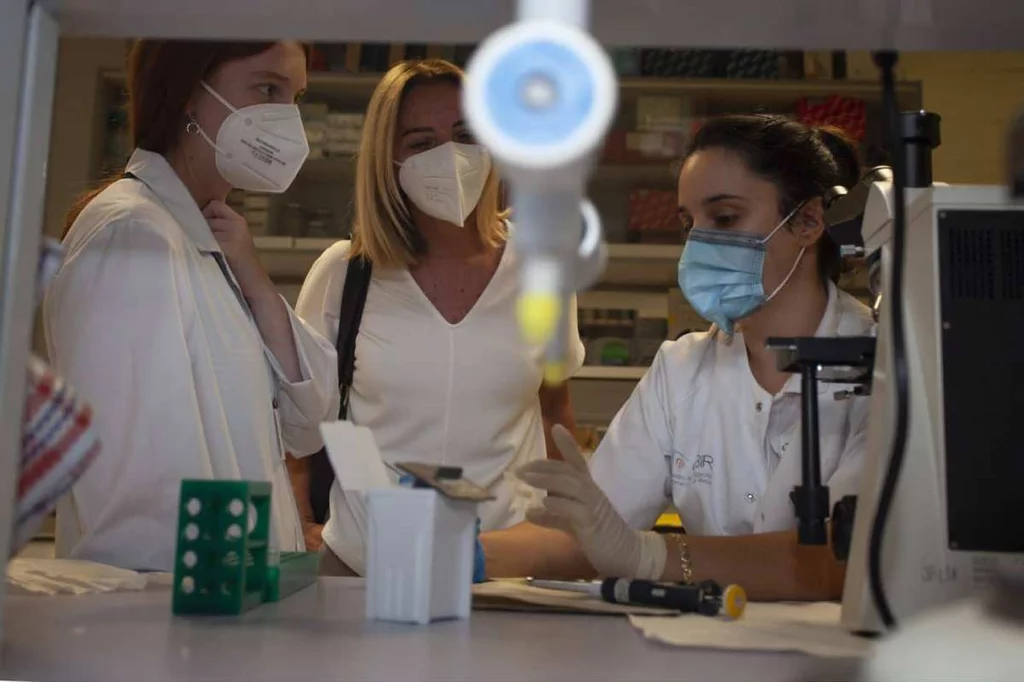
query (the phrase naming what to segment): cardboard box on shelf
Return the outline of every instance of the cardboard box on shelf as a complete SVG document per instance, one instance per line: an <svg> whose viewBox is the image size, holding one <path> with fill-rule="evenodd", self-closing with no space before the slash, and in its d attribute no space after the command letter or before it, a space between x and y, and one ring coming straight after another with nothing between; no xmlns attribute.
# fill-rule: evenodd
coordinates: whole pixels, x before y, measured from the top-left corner
<svg viewBox="0 0 1024 682"><path fill-rule="evenodd" d="M648 366L653 363L655 357L668 335L667 318L639 317L636 324L633 343L632 364L640 366Z"/></svg>
<svg viewBox="0 0 1024 682"><path fill-rule="evenodd" d="M628 202L628 214L627 233L631 240L646 243L679 243L682 238L682 226L679 220L676 192L671 190L639 189L630 192Z"/></svg>
<svg viewBox="0 0 1024 682"><path fill-rule="evenodd" d="M405 59L405 45L401 43L393 43L389 45L388 62L389 67L392 66Z"/></svg>
<svg viewBox="0 0 1024 682"><path fill-rule="evenodd" d="M359 72L361 60L361 43L349 43L346 47L344 62L344 67L346 71L353 73Z"/></svg>
<svg viewBox="0 0 1024 682"><path fill-rule="evenodd" d="M349 112L330 111L326 116L326 120L329 127L333 129L337 128L348 129L361 129L365 122L365 114L361 113Z"/></svg>
<svg viewBox="0 0 1024 682"><path fill-rule="evenodd" d="M668 291L668 340L674 340L687 333L695 331L705 331L710 328L710 324L696 313L678 288L674 287Z"/></svg>
<svg viewBox="0 0 1024 682"><path fill-rule="evenodd" d="M299 105L301 115L303 122L306 126L316 123L327 123L329 112L329 106L325 103L305 102Z"/></svg>
<svg viewBox="0 0 1024 682"><path fill-rule="evenodd" d="M831 51L804 51L804 79L833 79L833 74L832 65L833 63Z"/></svg>
<svg viewBox="0 0 1024 682"><path fill-rule="evenodd" d="M354 143L358 144L362 134L361 129L355 128L342 128L330 128L327 132L327 144L329 148L336 143Z"/></svg>
<svg viewBox="0 0 1024 682"><path fill-rule="evenodd" d="M626 156L628 160L641 159L657 159L661 160L676 158L683 154L689 138L688 133L682 129L667 131L644 131L630 132L626 134Z"/></svg>
<svg viewBox="0 0 1024 682"><path fill-rule="evenodd" d="M454 62L455 56L455 46L430 44L427 47L426 57L429 59L442 59L450 62Z"/></svg>
<svg viewBox="0 0 1024 682"><path fill-rule="evenodd" d="M250 233L254 236L261 236L269 233L269 211L266 209L246 209L242 215L248 225Z"/></svg>
<svg viewBox="0 0 1024 682"><path fill-rule="evenodd" d="M242 205L248 210L268 210L271 204L271 198L268 194L250 193L246 193L242 201Z"/></svg>
<svg viewBox="0 0 1024 682"><path fill-rule="evenodd" d="M682 97L674 96L638 96L636 106L636 126L638 131L677 131L683 129L688 112L684 110L684 101Z"/></svg>
<svg viewBox="0 0 1024 682"><path fill-rule="evenodd" d="M325 150L325 155L328 157L351 156L358 153L359 149L359 141L357 137L355 140L343 141L332 141L327 144Z"/></svg>

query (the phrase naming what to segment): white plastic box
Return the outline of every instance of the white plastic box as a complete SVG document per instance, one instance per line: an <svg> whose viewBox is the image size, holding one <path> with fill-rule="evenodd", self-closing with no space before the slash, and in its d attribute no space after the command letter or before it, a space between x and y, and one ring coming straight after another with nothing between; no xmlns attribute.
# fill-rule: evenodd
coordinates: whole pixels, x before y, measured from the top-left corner
<svg viewBox="0 0 1024 682"><path fill-rule="evenodd" d="M470 616L477 510L477 502L447 498L433 489L400 487L367 490L368 527L366 577L366 615L367 619L423 624L445 619L464 619Z"/></svg>
<svg viewBox="0 0 1024 682"><path fill-rule="evenodd" d="M452 466L444 477L438 468L416 463L398 463L395 468L422 482L424 487L397 485L388 473L370 430L345 421L321 423L320 430L338 482L346 493L366 502L366 559L364 571L366 578L366 615L367 619L424 624L443 619L466 618L470 615L476 529L478 504L483 500L493 499L488 492L457 476Z"/></svg>

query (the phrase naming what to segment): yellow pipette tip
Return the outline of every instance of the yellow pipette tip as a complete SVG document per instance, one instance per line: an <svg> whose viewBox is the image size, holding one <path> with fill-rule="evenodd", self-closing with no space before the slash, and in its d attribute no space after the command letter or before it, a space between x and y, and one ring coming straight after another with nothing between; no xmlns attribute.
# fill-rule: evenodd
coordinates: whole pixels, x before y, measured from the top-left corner
<svg viewBox="0 0 1024 682"><path fill-rule="evenodd" d="M567 380L566 364L563 362L549 362L544 365L543 377L545 385L558 385L563 383Z"/></svg>
<svg viewBox="0 0 1024 682"><path fill-rule="evenodd" d="M517 313L521 331L527 343L533 345L542 345L547 343L554 335L561 310L561 302L556 295L545 293L526 293L521 295L517 303Z"/></svg>
<svg viewBox="0 0 1024 682"><path fill-rule="evenodd" d="M747 602L747 596L743 588L737 585L727 585L723 591L722 600L722 612L727 618L735 620L743 616Z"/></svg>

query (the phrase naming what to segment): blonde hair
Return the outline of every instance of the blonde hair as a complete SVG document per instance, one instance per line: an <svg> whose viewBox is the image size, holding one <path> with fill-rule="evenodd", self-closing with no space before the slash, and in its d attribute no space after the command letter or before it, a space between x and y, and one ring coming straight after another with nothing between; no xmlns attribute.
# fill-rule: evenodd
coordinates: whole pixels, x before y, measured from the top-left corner
<svg viewBox="0 0 1024 682"><path fill-rule="evenodd" d="M415 265L423 252L423 242L414 225L411 211L399 187L393 153L399 110L406 96L416 86L429 83L449 83L461 87L464 72L455 65L442 59L400 61L385 74L376 88L368 105L356 169L355 210L351 254L363 256L376 265L387 267ZM501 206L500 180L493 166L476 208L474 229L485 246L496 247L506 240L505 220L509 212Z"/></svg>

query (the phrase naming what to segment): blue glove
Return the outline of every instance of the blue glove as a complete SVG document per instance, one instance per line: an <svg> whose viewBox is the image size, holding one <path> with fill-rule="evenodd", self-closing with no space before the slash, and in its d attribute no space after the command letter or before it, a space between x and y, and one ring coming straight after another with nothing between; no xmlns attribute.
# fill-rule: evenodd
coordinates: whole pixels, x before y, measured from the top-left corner
<svg viewBox="0 0 1024 682"><path fill-rule="evenodd" d="M486 570L484 550L479 538L480 526L480 522L478 518L476 526L476 533L474 553L473 583L481 583L486 581Z"/></svg>

